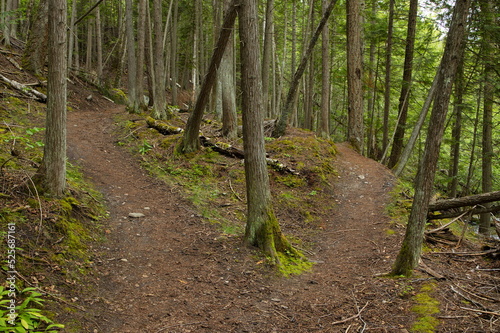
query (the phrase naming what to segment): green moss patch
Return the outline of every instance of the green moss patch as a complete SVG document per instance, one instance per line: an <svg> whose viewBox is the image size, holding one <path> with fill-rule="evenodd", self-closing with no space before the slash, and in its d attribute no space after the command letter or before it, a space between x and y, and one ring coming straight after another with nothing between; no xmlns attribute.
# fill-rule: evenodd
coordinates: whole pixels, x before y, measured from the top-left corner
<svg viewBox="0 0 500 333"><path fill-rule="evenodd" d="M434 292L436 286L430 283L422 285L420 292L413 297L415 304L411 310L418 315L418 319L412 326L411 331L418 333L430 333L434 332L439 324L439 320L434 316L440 312L439 305L440 305L439 301L432 296L433 290Z"/></svg>

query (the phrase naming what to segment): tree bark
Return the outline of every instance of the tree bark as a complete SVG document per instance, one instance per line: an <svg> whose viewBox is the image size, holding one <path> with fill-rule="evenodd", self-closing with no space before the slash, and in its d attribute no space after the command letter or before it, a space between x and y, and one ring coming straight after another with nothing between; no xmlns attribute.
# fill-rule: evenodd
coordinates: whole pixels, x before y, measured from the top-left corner
<svg viewBox="0 0 500 333"><path fill-rule="evenodd" d="M146 42L146 24L147 20L146 5L146 0L138 0L137 31L137 62L136 81L136 85L137 95L139 100L138 102L140 110L146 110L148 105L145 105L144 94L144 77Z"/></svg>
<svg viewBox="0 0 500 333"><path fill-rule="evenodd" d="M325 138L329 138L330 134L330 123L329 119L330 113L330 50L329 29L328 25L324 25L322 32L322 82L321 103L320 120L318 126L317 132L319 137ZM328 3L327 0L323 0L322 3L323 13L326 13Z"/></svg>
<svg viewBox="0 0 500 333"><path fill-rule="evenodd" d="M455 83L455 91L454 93L455 97L453 115L454 121L451 138L450 159L449 176L451 180L448 188L449 196L453 198L457 196L459 176L458 178L460 156L462 121L463 98L464 90L464 65L462 61L459 66Z"/></svg>
<svg viewBox="0 0 500 333"><path fill-rule="evenodd" d="M163 41L162 6L162 0L153 0L153 9L154 33L154 77L153 88L154 96L153 117L159 119L166 119L171 118L172 114L167 111L166 90L166 81L164 65L165 61L165 57Z"/></svg>
<svg viewBox="0 0 500 333"><path fill-rule="evenodd" d="M67 48L66 42L67 38L67 5L66 0L49 0L48 9L49 20L48 71L46 130L43 160L36 176L42 189L47 194L58 197L63 195L66 185L66 105L67 97L66 93L67 89L67 58L66 60Z"/></svg>
<svg viewBox="0 0 500 333"><path fill-rule="evenodd" d="M26 46L22 59L22 67L26 70L31 72L37 75L41 74L44 67L47 54L48 22L48 0L40 0L33 25L34 28L30 29Z"/></svg>
<svg viewBox="0 0 500 333"><path fill-rule="evenodd" d="M484 27L483 30L483 41L484 77L483 106L482 146L482 191L487 192L491 191L493 186L493 178L492 161L494 156L492 135L493 123L493 106L495 86L494 85L494 52L493 48L494 42L491 37L494 34L490 27L494 27L493 10L491 0L481 0L480 4ZM479 233L486 235L490 234L491 222L491 215L487 213L480 214ZM486 204L485 207L488 208L490 204Z"/></svg>
<svg viewBox="0 0 500 333"><path fill-rule="evenodd" d="M392 53L393 39L394 11L395 0L389 0L389 9L388 28L388 32L386 46L385 69L384 94L384 108L383 125L383 129L382 150L386 151L388 145L389 129L389 116L391 104L390 102L391 92Z"/></svg>
<svg viewBox="0 0 500 333"><path fill-rule="evenodd" d="M257 6L257 0L243 0L239 10L239 30L241 42L242 87L243 97L243 129L245 160L245 173L247 192L247 221L245 235L245 242L258 247L262 250L279 264L278 252L294 251L282 233L272 207L270 188L265 156L263 125L262 86L261 87L259 52Z"/></svg>
<svg viewBox="0 0 500 333"><path fill-rule="evenodd" d="M348 119L347 140L355 150L361 153L363 152L364 135L363 104L363 97L362 80L363 76L362 61L362 34L360 0L346 0L347 12L347 71L348 93Z"/></svg>
<svg viewBox="0 0 500 333"><path fill-rule="evenodd" d="M310 41L307 49L301 60L301 62L295 72L287 94L286 100L280 111L280 115L276 122L275 127L273 131L272 136L276 138L284 135L292 107L300 80L305 70L308 61L321 32L331 13L336 2L336 0L331 0L323 15L323 16L315 32Z"/></svg>
<svg viewBox="0 0 500 333"><path fill-rule="evenodd" d="M415 194L406 232L401 249L392 270L391 275L400 275L409 276L417 265L420 259L426 220L439 153L440 146L444 130L447 111L455 75L460 61L463 56L463 48L466 22L470 4L470 0L456 0L453 15L438 75L436 96L431 115L430 123L432 124L428 130L424 153L415 182Z"/></svg>
<svg viewBox="0 0 500 333"><path fill-rule="evenodd" d="M273 22L274 0L267 0L266 7L265 17L264 40L263 46L262 67L262 82L263 100L263 104L265 112L265 115L270 116L269 89L269 82L271 63L272 50L273 34Z"/></svg>
<svg viewBox="0 0 500 333"><path fill-rule="evenodd" d="M200 145L198 137L204 110L209 100L211 90L217 78L217 71L220 65L227 44L231 35L237 13L237 8L241 0L232 0L230 5L228 7L215 49L211 59L208 71L204 79L194 108L188 119L182 142L178 148L179 151L183 153L189 153L199 150Z"/></svg>
<svg viewBox="0 0 500 333"><path fill-rule="evenodd" d="M135 47L134 28L133 13L132 0L126 0L126 25L127 45L128 73L128 111L131 113L138 113L139 109L137 97L136 82L137 71L136 64L136 52Z"/></svg>
<svg viewBox="0 0 500 333"><path fill-rule="evenodd" d="M413 62L416 28L418 5L418 0L411 0L408 18L407 36L406 40L405 59L403 73L403 80L399 100L399 104L398 108L399 112L398 121L392 147L391 153L388 164L388 167L392 169L397 163L400 158L403 147L403 142L405 134L408 111L410 93L410 89L412 81Z"/></svg>

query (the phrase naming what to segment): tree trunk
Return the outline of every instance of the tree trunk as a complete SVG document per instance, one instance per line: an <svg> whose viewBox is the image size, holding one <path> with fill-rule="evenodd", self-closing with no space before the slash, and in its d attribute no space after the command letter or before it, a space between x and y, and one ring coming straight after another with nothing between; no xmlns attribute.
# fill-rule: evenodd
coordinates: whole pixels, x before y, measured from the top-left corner
<svg viewBox="0 0 500 333"><path fill-rule="evenodd" d="M148 105L145 105L144 94L144 77L146 41L146 24L147 20L146 5L146 0L138 0L137 32L137 64L136 81L136 85L137 95L139 100L138 103L141 110L146 110Z"/></svg>
<svg viewBox="0 0 500 333"><path fill-rule="evenodd" d="M67 47L66 43L67 35L67 5L66 0L49 0L48 9L49 21L48 66L47 98L46 133L45 138L44 153L41 165L37 177L44 192L54 196L62 196L66 186L66 117L67 61L66 57Z"/></svg>
<svg viewBox="0 0 500 333"><path fill-rule="evenodd" d="M278 252L283 252L293 250L281 231L277 219L274 214L271 201L271 197L267 166L266 167L262 113L263 111L260 71L257 9L257 0L243 0L239 12L239 30L241 42L241 53L243 105L243 129L245 160L245 173L247 192L247 220L245 236L245 241L249 244L259 247L279 264Z"/></svg>
<svg viewBox="0 0 500 333"><path fill-rule="evenodd" d="M448 188L449 196L453 198L457 196L458 188L458 183L459 177L458 177L460 157L462 118L464 83L464 68L463 63L460 63L457 72L457 77L455 83L455 90L454 94L455 96L453 116L455 121L453 126L451 138L449 176L451 180Z"/></svg>
<svg viewBox="0 0 500 333"><path fill-rule="evenodd" d="M393 36L394 14L394 10L395 0L389 0L389 9L388 28L388 32L386 46L385 69L384 94L384 105L383 128L382 151L386 151L388 147L389 119L389 115L391 106L390 100L391 94L391 84L392 56Z"/></svg>
<svg viewBox="0 0 500 333"><path fill-rule="evenodd" d="M100 8L96 7L95 17L96 33L96 45L97 67L97 81L99 85L102 85L103 75L103 59L102 38L103 38L101 30L101 23Z"/></svg>
<svg viewBox="0 0 500 333"><path fill-rule="evenodd" d="M178 30L177 32L178 22L178 0L173 0L172 28L171 31L171 62L170 66L171 82L171 105L178 105L178 91L177 84L178 78L177 53L178 35L177 37Z"/></svg>
<svg viewBox="0 0 500 333"><path fill-rule="evenodd" d="M135 47L134 28L133 13L132 0L126 0L126 25L127 45L128 73L128 111L131 113L138 113L139 109L137 97L136 82L137 72L136 63L136 54Z"/></svg>
<svg viewBox="0 0 500 333"><path fill-rule="evenodd" d="M403 79L399 101L398 111L399 111L398 121L392 147L391 153L388 164L388 167L392 169L397 163L400 158L403 147L403 142L405 133L410 95L410 89L412 81L413 62L416 28L417 15L418 9L418 0L411 0L408 18L407 37L406 41L405 58L403 73Z"/></svg>
<svg viewBox="0 0 500 333"><path fill-rule="evenodd" d="M355 150L361 153L363 152L364 133L363 114L363 96L362 81L363 77L362 60L362 32L361 19L360 0L346 0L347 12L347 66L348 98L348 119L347 140Z"/></svg>
<svg viewBox="0 0 500 333"><path fill-rule="evenodd" d="M73 0L72 3L71 17L69 27L68 34L69 32L68 41L68 71L70 72L72 71L73 63L73 53L75 41L75 36L77 33L77 29L75 29L75 24L77 12L77 0Z"/></svg>
<svg viewBox="0 0 500 333"><path fill-rule="evenodd" d="M481 0L480 3L484 26L483 35L483 49L482 51L484 62L483 118L482 137L482 192L488 192L492 191L493 181L492 160L494 155L492 138L494 93L495 89L494 78L494 65L495 63L493 46L494 42L491 36L495 34L491 29L494 25L492 1L488 0ZM491 222L491 214L485 213L480 215L479 233L486 235L490 234ZM490 206L486 203L485 208Z"/></svg>
<svg viewBox="0 0 500 333"><path fill-rule="evenodd" d="M219 67L227 44L230 38L236 17L240 0L232 0L227 9L222 27L220 30L219 37L211 59L208 71L204 79L194 108L188 119L182 142L178 148L179 151L183 153L189 153L199 150L200 145L198 137L204 110L209 100L211 90L217 78L217 71Z"/></svg>
<svg viewBox="0 0 500 333"><path fill-rule="evenodd" d="M22 65L24 69L38 75L42 73L44 67L47 54L48 22L48 0L40 0L34 22L32 26L37 28L31 28L29 34L25 50L23 54Z"/></svg>
<svg viewBox="0 0 500 333"><path fill-rule="evenodd" d="M415 195L403 243L392 270L391 274L409 276L417 265L420 259L427 213L432 192L432 188L439 154L439 150L444 130L447 111L454 80L460 60L463 56L463 45L468 13L471 0L457 0L455 6L438 75L436 96L432 112L427 136L423 158L420 164L415 183Z"/></svg>
<svg viewBox="0 0 500 333"><path fill-rule="evenodd" d="M422 128L426 118L431 105L436 93L438 81L439 74L436 74L421 111L418 119L414 127L408 142L403 152L399 161L395 167L393 171L396 176L400 175L404 169L409 159L415 145L420 132ZM386 150L382 159L385 157ZM438 73L440 71L438 68Z"/></svg>
<svg viewBox="0 0 500 333"><path fill-rule="evenodd" d="M272 50L273 34L273 22L274 0L267 0L265 17L264 40L263 48L262 67L262 81L263 103L265 115L270 116L269 89L269 79L270 75Z"/></svg>
<svg viewBox="0 0 500 333"><path fill-rule="evenodd" d="M329 131L330 124L329 120L330 112L330 52L329 29L328 25L324 25L322 32L322 82L321 103L320 120L318 126L317 132L319 137L325 138L329 138L330 134L330 129ZM328 1L324 0L322 2L323 15L327 9Z"/></svg>
<svg viewBox="0 0 500 333"><path fill-rule="evenodd" d="M162 6L162 0L154 0L153 3L154 38L154 77L153 88L154 96L153 117L157 119L166 119L171 118L172 114L167 112L166 89L166 81L164 65L165 62L164 57L165 57L163 41Z"/></svg>
<svg viewBox="0 0 500 333"><path fill-rule="evenodd" d="M284 104L281 109L279 118L276 120L276 124L272 134L273 137L279 137L285 134L286 127L288 122L289 115L292 108L300 80L305 70L308 60L310 57L321 32L327 21L331 13L336 2L336 0L331 0L323 15L323 16L315 32L310 41L307 49L301 60L301 62L295 72Z"/></svg>
<svg viewBox="0 0 500 333"><path fill-rule="evenodd" d="M226 47L220 67L220 73L219 75L221 83L222 97L222 135L229 139L235 139L237 136L237 120L236 97L236 83L234 70L235 66L234 51L234 41L230 35L229 43Z"/></svg>

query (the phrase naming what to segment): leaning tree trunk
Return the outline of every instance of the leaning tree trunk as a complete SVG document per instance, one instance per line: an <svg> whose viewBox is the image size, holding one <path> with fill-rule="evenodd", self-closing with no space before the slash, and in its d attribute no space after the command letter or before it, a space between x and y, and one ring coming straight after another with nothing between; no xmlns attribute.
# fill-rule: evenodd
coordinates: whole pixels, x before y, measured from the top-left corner
<svg viewBox="0 0 500 333"><path fill-rule="evenodd" d="M44 193L55 196L59 196L63 195L66 185L66 117L67 61L66 56L67 25L66 20L67 12L66 5L66 0L49 0L49 21L48 68L46 129L44 153L41 165L36 178Z"/></svg>
<svg viewBox="0 0 500 333"><path fill-rule="evenodd" d="M331 13L336 2L336 0L331 0L328 6L325 10L322 18L314 34L309 42L308 48L303 56L299 65L294 74L286 97L286 101L281 108L279 117L276 121L275 127L272 133L272 137L279 137L284 135L288 121L289 115L293 108L293 105L299 83L304 72L308 61L311 55L315 45Z"/></svg>
<svg viewBox="0 0 500 333"><path fill-rule="evenodd" d="M217 71L220 65L227 44L231 35L234 24L237 14L237 8L239 5L240 0L232 0L227 9L222 26L220 30L219 37L211 59L207 74L205 76L196 101L195 106L188 119L182 142L177 150L183 153L188 153L196 151L200 148L199 138L199 133L205 107L209 101L210 96L210 92L217 78Z"/></svg>
<svg viewBox="0 0 500 333"><path fill-rule="evenodd" d="M257 0L243 0L239 10L239 31L241 42L242 91L243 111L243 133L245 157L245 174L247 190L247 220L245 236L245 241L249 244L259 247L279 264L278 252L294 251L282 233L272 207L269 181L265 155L263 123L262 87L260 80L259 42L258 37Z"/></svg>
<svg viewBox="0 0 500 333"><path fill-rule="evenodd" d="M391 275L400 275L409 276L418 264L420 259L427 214L439 155L439 150L444 130L448 106L455 76L460 60L463 56L463 48L466 22L470 4L470 0L456 0L455 7L439 71L436 95L430 121L431 125L428 130L424 153L415 182L415 194L406 232L401 249L392 270Z"/></svg>
<svg viewBox="0 0 500 333"><path fill-rule="evenodd" d="M397 126L393 141L391 153L388 164L388 167L392 169L397 163L400 158L403 147L403 141L405 133L409 104L410 94L410 90L412 79L413 63L416 27L418 7L418 0L411 0L408 18L407 37L406 42L405 59L403 73L403 80L399 100L399 104L398 108L399 112Z"/></svg>

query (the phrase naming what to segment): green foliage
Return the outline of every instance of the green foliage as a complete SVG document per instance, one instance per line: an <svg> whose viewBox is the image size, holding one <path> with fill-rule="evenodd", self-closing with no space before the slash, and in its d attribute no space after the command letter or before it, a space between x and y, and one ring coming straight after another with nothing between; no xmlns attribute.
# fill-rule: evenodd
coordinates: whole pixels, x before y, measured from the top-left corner
<svg viewBox="0 0 500 333"><path fill-rule="evenodd" d="M35 288L25 288L16 296L24 299L21 304L17 305L11 302L17 293L0 285L0 332L6 332L23 333L27 332L34 333L40 333L44 332L53 333L57 332L64 327L64 325L55 323L43 313L40 307L43 306L44 300L41 293L37 292ZM14 304L14 310L11 309Z"/></svg>
<svg viewBox="0 0 500 333"><path fill-rule="evenodd" d="M153 146L145 140L143 140L142 144L139 148L139 152L142 156L143 155L147 153L153 149Z"/></svg>

